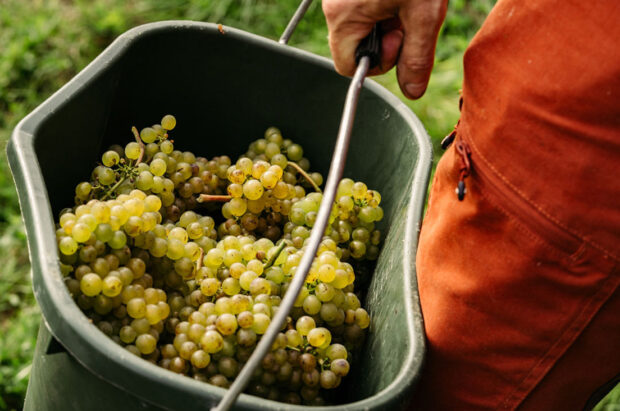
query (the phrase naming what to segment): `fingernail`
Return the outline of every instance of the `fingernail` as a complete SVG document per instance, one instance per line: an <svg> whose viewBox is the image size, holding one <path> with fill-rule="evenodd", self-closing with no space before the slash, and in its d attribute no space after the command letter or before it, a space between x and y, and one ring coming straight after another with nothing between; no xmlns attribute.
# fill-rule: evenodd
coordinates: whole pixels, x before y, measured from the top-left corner
<svg viewBox="0 0 620 411"><path fill-rule="evenodd" d="M419 97L423 92L424 90L424 86L419 84L412 83L408 83L405 85L405 89L407 93L410 97L415 98Z"/></svg>

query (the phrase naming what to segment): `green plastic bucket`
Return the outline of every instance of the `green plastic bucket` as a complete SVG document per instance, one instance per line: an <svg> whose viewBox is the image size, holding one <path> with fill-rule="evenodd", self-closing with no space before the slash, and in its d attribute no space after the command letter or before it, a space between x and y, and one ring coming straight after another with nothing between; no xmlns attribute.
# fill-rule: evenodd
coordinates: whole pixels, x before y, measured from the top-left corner
<svg viewBox="0 0 620 411"><path fill-rule="evenodd" d="M83 71L18 124L8 145L9 162L15 179L27 231L33 274L33 286L44 317L25 405L27 410L69 410L208 409L220 400L225 390L162 369L127 352L94 327L73 301L63 283L57 253L53 216L72 202L75 185L89 174L103 149L113 143L129 142L131 125L149 124L164 113L173 113L178 118L175 146L206 156L242 154L251 140L261 136L266 126L277 125L285 135L302 145L315 170L327 172L349 81L336 73L330 60L225 26L222 33L215 24L181 21L169 21L140 26L123 34ZM338 405L317 408L328 410L395 409L405 405L422 366L425 347L415 273L415 254L431 165L431 143L421 123L401 101L374 82L367 80L358 107L345 176L361 180L382 192L386 241L368 290L366 305L373 319L360 361L348 376ZM237 409L306 409L244 394L236 402Z"/></svg>

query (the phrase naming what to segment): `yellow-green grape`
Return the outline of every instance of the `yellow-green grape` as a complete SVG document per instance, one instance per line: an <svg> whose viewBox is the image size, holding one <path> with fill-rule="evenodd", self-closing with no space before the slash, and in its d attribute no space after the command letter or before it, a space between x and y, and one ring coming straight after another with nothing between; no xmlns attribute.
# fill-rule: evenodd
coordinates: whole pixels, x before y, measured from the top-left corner
<svg viewBox="0 0 620 411"><path fill-rule="evenodd" d="M140 173L136 179L135 183L137 188L141 190L147 191L151 189L153 185L154 180L153 179L153 174L149 171L144 171L140 172Z"/></svg>
<svg viewBox="0 0 620 411"><path fill-rule="evenodd" d="M262 277L258 277L251 281L249 288L251 294L254 295L265 294L269 295L271 292L271 286L268 280Z"/></svg>
<svg viewBox="0 0 620 411"><path fill-rule="evenodd" d="M257 250L255 248L253 244L246 244L241 247L241 251L243 259L247 261L248 261L255 258Z"/></svg>
<svg viewBox="0 0 620 411"><path fill-rule="evenodd" d="M161 238L155 238L153 243L149 249L149 252L155 257L162 257L166 255L168 246L166 240Z"/></svg>
<svg viewBox="0 0 620 411"><path fill-rule="evenodd" d="M102 286L102 292L105 296L110 297L115 297L120 294L122 290L123 284L120 278L113 276L109 275L103 279Z"/></svg>
<svg viewBox="0 0 620 411"><path fill-rule="evenodd" d="M270 322L270 318L268 315L261 313L257 313L253 315L253 323L251 328L256 334L260 335L264 334L269 326Z"/></svg>
<svg viewBox="0 0 620 411"><path fill-rule="evenodd" d="M210 330L205 332L202 336L200 340L200 345L203 350L207 353L212 354L220 351L224 345L224 341L222 336L218 331Z"/></svg>
<svg viewBox="0 0 620 411"><path fill-rule="evenodd" d="M206 351L202 350L195 350L191 356L190 361L194 367L195 367L199 369L203 369L207 367L210 363L211 359L209 354Z"/></svg>
<svg viewBox="0 0 620 411"><path fill-rule="evenodd" d="M166 115L162 118L161 123L161 125L163 129L168 130L168 131L174 129L176 125L176 119L174 116L170 115Z"/></svg>
<svg viewBox="0 0 620 411"><path fill-rule="evenodd" d="M267 171L275 174L278 180L282 178L283 174L283 170L280 166L276 165L271 165Z"/></svg>
<svg viewBox="0 0 620 411"><path fill-rule="evenodd" d="M230 200L228 209L233 216L239 217L243 215L246 211L247 209L247 202L245 199L241 198L234 198Z"/></svg>
<svg viewBox="0 0 620 411"><path fill-rule="evenodd" d="M200 285L200 289L202 293L206 296L211 296L216 294L219 288L220 284L219 280L215 278L207 278L203 279Z"/></svg>
<svg viewBox="0 0 620 411"><path fill-rule="evenodd" d="M139 158L141 149L140 150L140 145L136 142L131 142L126 145L125 150L125 155L128 159L133 160L135 160Z"/></svg>
<svg viewBox="0 0 620 411"><path fill-rule="evenodd" d="M264 268L264 264L260 261L256 259L252 259L246 264L248 271L252 271L258 275L262 275Z"/></svg>
<svg viewBox="0 0 620 411"><path fill-rule="evenodd" d="M114 232L112 229L111 225L106 223L102 223L104 224L99 224L95 230L94 233L97 239L98 240L105 243L112 239Z"/></svg>
<svg viewBox="0 0 620 411"><path fill-rule="evenodd" d="M159 211L162 205L161 200L158 196L154 195L148 195L144 200L145 211L148 212L154 212Z"/></svg>
<svg viewBox="0 0 620 411"><path fill-rule="evenodd" d="M146 355L150 354L155 351L157 342L156 338L150 334L140 334L136 339L135 344L138 349L142 354Z"/></svg>
<svg viewBox="0 0 620 411"><path fill-rule="evenodd" d="M278 177L277 174L271 171L266 171L260 176L260 180L263 186L268 189L271 189L275 187L278 181Z"/></svg>
<svg viewBox="0 0 620 411"><path fill-rule="evenodd" d="M86 200L89 196L92 190L92 186L90 183L86 182L82 182L76 186L75 192L77 197L82 200Z"/></svg>
<svg viewBox="0 0 620 411"><path fill-rule="evenodd" d="M351 196L353 195L352 190L352 188L355 183L354 181L348 178L343 178L339 183L337 193L337 197L339 198L343 196Z"/></svg>
<svg viewBox="0 0 620 411"><path fill-rule="evenodd" d="M130 191L129 196L131 198L140 199L138 200L143 200L145 199L147 195L144 191L138 189L134 189Z"/></svg>
<svg viewBox="0 0 620 411"><path fill-rule="evenodd" d="M84 275L80 281L80 289L85 296L92 297L98 295L102 290L103 283L100 276L94 273L89 273Z"/></svg>
<svg viewBox="0 0 620 411"><path fill-rule="evenodd" d="M68 212L68 213L63 214L60 216L59 223L61 228L65 228L66 225L71 221L75 222L78 218L72 213Z"/></svg>
<svg viewBox="0 0 620 411"><path fill-rule="evenodd" d="M320 372L319 382L321 387L325 389L331 389L335 388L339 385L340 381L340 377L337 376L333 371L329 370L324 370Z"/></svg>
<svg viewBox="0 0 620 411"><path fill-rule="evenodd" d="M321 301L314 295L308 295L304 300L302 305L303 309L307 314L312 315L318 314L320 312L322 305Z"/></svg>
<svg viewBox="0 0 620 411"><path fill-rule="evenodd" d="M122 342L126 344L130 344L134 342L137 336L137 333L132 326L126 325L121 328L119 332L119 337Z"/></svg>
<svg viewBox="0 0 620 411"><path fill-rule="evenodd" d="M101 223L108 223L110 216L110 209L107 204L100 202L96 202L98 203L93 204L91 208L91 212L93 217L95 218L95 222L100 224Z"/></svg>
<svg viewBox="0 0 620 411"><path fill-rule="evenodd" d="M204 232L204 230L201 224L196 221L191 223L187 226L186 231L188 235L189 238L194 240L203 236Z"/></svg>
<svg viewBox="0 0 620 411"><path fill-rule="evenodd" d="M162 141L160 145L160 149L162 153L169 154L173 152L174 148L174 146L172 142L168 140L164 140L166 141Z"/></svg>
<svg viewBox="0 0 620 411"><path fill-rule="evenodd" d="M335 343L337 344L332 344L326 349L325 354L328 358L332 361L339 359L347 359L348 353L346 347L340 344Z"/></svg>
<svg viewBox="0 0 620 411"><path fill-rule="evenodd" d="M205 256L203 263L207 266L215 267L219 267L223 263L225 252L218 248L214 248L209 250Z"/></svg>
<svg viewBox="0 0 620 411"><path fill-rule="evenodd" d="M215 324L219 332L223 335L231 335L236 331L238 326L236 318L233 314L228 313L224 313L217 317L216 324Z"/></svg>
<svg viewBox="0 0 620 411"><path fill-rule="evenodd" d="M131 198L124 203L123 206L129 213L130 216L139 216L144 212L144 208L145 208L143 199L135 198Z"/></svg>
<svg viewBox="0 0 620 411"><path fill-rule="evenodd" d="M155 176L163 176L166 171L167 165L165 161L159 158L153 160L152 161L149 167L150 172Z"/></svg>
<svg viewBox="0 0 620 411"><path fill-rule="evenodd" d="M184 245L184 257L188 258L193 262L197 261L200 258L201 252L200 246L195 242L191 241Z"/></svg>
<svg viewBox="0 0 620 411"><path fill-rule="evenodd" d="M239 327L246 329L252 326L254 319L254 314L248 311L242 311L237 315L237 319Z"/></svg>
<svg viewBox="0 0 620 411"><path fill-rule="evenodd" d="M362 308L357 308L355 311L355 322L359 327L363 329L367 328L370 324L370 317L366 310Z"/></svg>
<svg viewBox="0 0 620 411"><path fill-rule="evenodd" d="M289 194L289 189L288 184L282 181L278 181L275 186L272 190L272 194L278 199L282 200L287 198Z"/></svg>
<svg viewBox="0 0 620 411"><path fill-rule="evenodd" d="M112 237L108 242L108 245L113 249L119 249L123 248L126 244L127 240L127 238L124 232L120 230L116 231L115 231Z"/></svg>
<svg viewBox="0 0 620 411"><path fill-rule="evenodd" d="M232 197L234 198L238 198L242 196L244 194L244 190L243 185L239 184L231 183L233 184L228 185L227 190L228 194ZM244 185L248 183L246 181L246 183Z"/></svg>
<svg viewBox="0 0 620 411"><path fill-rule="evenodd" d="M85 224L91 232L96 228L98 223L96 218L91 214L85 214L78 218L77 223L80 224Z"/></svg>
<svg viewBox="0 0 620 411"><path fill-rule="evenodd" d="M111 217L116 217L120 221L118 221L120 225L122 225L126 222L130 215L129 211L123 206L121 205L114 205L111 209Z"/></svg>
<svg viewBox="0 0 620 411"><path fill-rule="evenodd" d="M267 171L270 166L269 162L264 161L260 160L256 162L255 162L252 168L252 177L255 179L260 179L263 173Z"/></svg>
<svg viewBox="0 0 620 411"><path fill-rule="evenodd" d="M181 227L185 228L190 224L198 221L198 216L195 212L191 211L187 211L180 215L177 225Z"/></svg>
<svg viewBox="0 0 620 411"><path fill-rule="evenodd" d="M98 181L103 185L108 185L112 184L115 180L116 176L115 172L111 169L107 167L102 167L97 177Z"/></svg>
<svg viewBox="0 0 620 411"><path fill-rule="evenodd" d="M345 376L349 373L350 367L349 362L345 359L341 358L333 360L330 364L330 370L336 375L340 377L344 377Z"/></svg>
<svg viewBox="0 0 620 411"><path fill-rule="evenodd" d="M234 278L230 277L225 279L222 283L221 287L223 292L228 295L231 296L235 295L239 293L240 289L239 281Z"/></svg>
<svg viewBox="0 0 620 411"><path fill-rule="evenodd" d="M227 171L227 176L228 180L232 183L241 184L243 184L246 178L246 176L242 170L238 169L234 166L231 166Z"/></svg>
<svg viewBox="0 0 620 411"><path fill-rule="evenodd" d="M239 262L235 262L231 264L229 268L229 272L232 278L237 279L241 278L240 277L242 273L246 271L246 267L243 263Z"/></svg>
<svg viewBox="0 0 620 411"><path fill-rule="evenodd" d="M351 188L351 191L352 195L355 200L364 200L366 195L367 189L367 185L362 182L355 182Z"/></svg>
<svg viewBox="0 0 620 411"><path fill-rule="evenodd" d="M169 238L167 244L167 251L166 253L167 257L173 260L177 260L183 257L185 252L184 243L176 238Z"/></svg>
<svg viewBox="0 0 620 411"><path fill-rule="evenodd" d="M129 300L127 304L127 312L130 317L135 318L141 318L145 317L146 311L146 301L142 298L134 298Z"/></svg>
<svg viewBox="0 0 620 411"><path fill-rule="evenodd" d="M243 193L247 199L252 200L258 200L262 196L264 191L263 186L259 180L253 179L248 179L243 185Z"/></svg>
<svg viewBox="0 0 620 411"><path fill-rule="evenodd" d="M331 334L329 330L323 327L315 328L309 330L307 336L308 342L315 347L319 347L323 346L326 342L331 341Z"/></svg>
<svg viewBox="0 0 620 411"><path fill-rule="evenodd" d="M140 133L140 137L144 143L152 143L156 140L158 136L156 131L152 128L151 127L147 127L143 129L142 129Z"/></svg>
<svg viewBox="0 0 620 411"><path fill-rule="evenodd" d="M224 260L224 264L228 267L235 263L238 263L242 261L242 257L241 252L237 249L227 249L225 253Z"/></svg>
<svg viewBox="0 0 620 411"><path fill-rule="evenodd" d="M366 246L363 242L359 241L351 241L349 245L349 249L351 253L351 254L354 258L359 259L363 257L365 255L366 251Z"/></svg>
<svg viewBox="0 0 620 411"><path fill-rule="evenodd" d="M310 331L316 327L316 324L313 318L308 316L302 316L297 320L296 325L296 329L299 334L303 336L307 336Z"/></svg>
<svg viewBox="0 0 620 411"><path fill-rule="evenodd" d="M269 126L271 127L267 128L264 134L265 139L269 139L272 135L276 135L276 139L278 134L280 137L279 143L280 143L282 138L281 136L281 132L278 128L274 126ZM261 141L266 141L264 140L263 140Z"/></svg>
<svg viewBox="0 0 620 411"><path fill-rule="evenodd" d="M149 322L152 325L157 324L162 318L162 313L159 306L155 304L147 304L146 306L145 317Z"/></svg>
<svg viewBox="0 0 620 411"><path fill-rule="evenodd" d="M250 289L250 285L254 279L256 279L259 275L252 271L246 271L240 276L239 281L241 288L247 291L251 290Z"/></svg>
<svg viewBox="0 0 620 411"><path fill-rule="evenodd" d="M270 142L266 144L265 153L266 157L270 159L277 154L280 154L280 148L278 144L276 143Z"/></svg>
<svg viewBox="0 0 620 411"><path fill-rule="evenodd" d="M168 234L168 239L175 239L180 241L184 244L188 242L189 237L187 231L181 227L174 227Z"/></svg>
<svg viewBox="0 0 620 411"><path fill-rule="evenodd" d="M354 207L354 202L351 196L341 196L338 200L338 206L339 206L341 210L348 212L352 211Z"/></svg>
<svg viewBox="0 0 620 411"><path fill-rule="evenodd" d="M296 144L291 144L287 149L287 157L292 161L300 161L303 156L303 149L300 145Z"/></svg>
<svg viewBox="0 0 620 411"><path fill-rule="evenodd" d="M131 237L135 237L139 235L139 234L143 232L143 222L142 218L135 216L131 216L127 221L123 227L124 231Z"/></svg>
<svg viewBox="0 0 620 411"><path fill-rule="evenodd" d="M335 279L336 275L336 270L332 265L328 264L324 264L319 267L318 272L318 279L323 282L328 283L332 282Z"/></svg>
<svg viewBox="0 0 620 411"><path fill-rule="evenodd" d="M120 159L120 158L119 154L115 151L114 150L110 150L105 152L102 156L102 161L103 165L107 167L111 167L119 163Z"/></svg>
<svg viewBox="0 0 620 411"><path fill-rule="evenodd" d="M246 157L241 157L238 161L237 159L236 167L242 171L246 176L251 174L252 172L253 163L252 160Z"/></svg>
<svg viewBox="0 0 620 411"><path fill-rule="evenodd" d="M299 333L299 332L293 329L289 329L291 330L287 330L285 334L287 339L287 345L291 347L300 347L303 343L303 338Z"/></svg>
<svg viewBox="0 0 620 411"><path fill-rule="evenodd" d="M72 229L71 235L74 240L79 243L83 243L87 241L90 237L92 233L90 229L86 224L80 223L76 223Z"/></svg>

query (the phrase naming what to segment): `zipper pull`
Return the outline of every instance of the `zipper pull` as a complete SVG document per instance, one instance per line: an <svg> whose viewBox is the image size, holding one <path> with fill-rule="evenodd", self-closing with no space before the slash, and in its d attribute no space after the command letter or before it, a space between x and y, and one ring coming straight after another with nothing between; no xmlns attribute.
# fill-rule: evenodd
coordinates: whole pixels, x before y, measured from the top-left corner
<svg viewBox="0 0 620 411"><path fill-rule="evenodd" d="M461 201L464 199L466 192L465 178L469 176L471 171L471 151L469 146L461 138L455 143L455 148L461 159L461 164L459 176L459 180L455 191L457 195L458 200Z"/></svg>

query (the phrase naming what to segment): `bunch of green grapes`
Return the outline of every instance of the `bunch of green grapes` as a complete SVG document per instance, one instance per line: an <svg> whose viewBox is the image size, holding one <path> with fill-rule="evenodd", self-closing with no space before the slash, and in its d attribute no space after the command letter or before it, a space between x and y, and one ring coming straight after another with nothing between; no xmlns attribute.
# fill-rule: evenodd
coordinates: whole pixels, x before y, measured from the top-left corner
<svg viewBox="0 0 620 411"><path fill-rule="evenodd" d="M326 235L330 236L343 250L342 257L346 260L350 256L357 260L374 260L378 258L381 233L374 225L383 218L383 209L379 206L381 199L379 192L372 190L368 190L366 184L346 178L340 181L335 201L332 208L330 218L330 224L326 229ZM289 238L298 246L309 236L310 230L314 225L322 197L321 193L311 193L294 204L289 215L290 224L284 227L285 238Z"/></svg>
<svg viewBox="0 0 620 411"><path fill-rule="evenodd" d="M315 188L322 185L323 179L320 173L314 172L308 174L310 169L310 163L308 159L302 156L304 152L302 146L289 139L284 139L280 130L275 127L270 127L264 132L264 137L255 141L250 144L245 156L253 160L258 160L267 161L275 165L279 165L284 171L283 179L286 183L295 185L300 184L307 188Z"/></svg>
<svg viewBox="0 0 620 411"><path fill-rule="evenodd" d="M322 195L317 192L306 194L306 189L320 190L321 174L306 172L310 165L299 145L283 139L279 130L270 127L263 138L251 144L248 153L233 164L227 155L208 159L174 149L167 132L175 127L177 121L168 114L159 124L134 132L135 142L107 150L88 181L77 185L74 206L61 212L56 232L62 272L68 289L78 305L101 331L130 352L164 368L220 387L228 387L247 361L274 317L302 258ZM379 193L342 180L330 224L300 294L269 353L255 372L247 392L275 400L299 404L320 405L325 403L325 392L337 388L347 374L371 319L355 292L355 269L346 259L350 256L371 258L378 243L374 222L382 218ZM341 235L338 224L343 221L350 223L349 238ZM356 241L367 247L359 254Z"/></svg>

